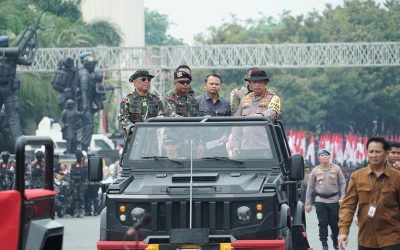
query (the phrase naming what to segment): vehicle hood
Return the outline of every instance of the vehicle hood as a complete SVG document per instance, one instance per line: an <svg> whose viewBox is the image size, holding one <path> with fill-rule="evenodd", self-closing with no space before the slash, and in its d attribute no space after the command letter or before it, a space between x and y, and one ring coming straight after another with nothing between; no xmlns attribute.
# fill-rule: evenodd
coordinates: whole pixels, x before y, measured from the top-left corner
<svg viewBox="0 0 400 250"><path fill-rule="evenodd" d="M234 194L257 193L261 192L264 182L268 178L268 174L259 174L251 173L247 174L233 173L222 174L218 173L203 173L201 174L194 174L192 180L193 190L193 194L211 193L220 194ZM158 176L152 175L135 176L132 182L126 188L123 193L133 195L158 195L189 194L190 186L190 174L158 174Z"/></svg>

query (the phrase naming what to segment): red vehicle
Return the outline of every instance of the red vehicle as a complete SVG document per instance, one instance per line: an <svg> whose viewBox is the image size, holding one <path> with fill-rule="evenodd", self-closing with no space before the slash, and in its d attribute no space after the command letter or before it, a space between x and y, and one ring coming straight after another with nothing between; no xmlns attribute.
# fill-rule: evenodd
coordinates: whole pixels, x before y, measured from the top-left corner
<svg viewBox="0 0 400 250"><path fill-rule="evenodd" d="M50 137L20 136L16 143L16 168L14 189L0 192L0 205L1 209L0 218L0 235L1 249L11 250L16 249L20 250L25 249L30 249L34 250L39 249L47 250L54 249L62 249L63 233L63 226L54 220L54 201L56 193L53 189L53 164L54 148L53 143ZM45 176L44 187L40 189L25 189L25 145L45 145Z"/></svg>

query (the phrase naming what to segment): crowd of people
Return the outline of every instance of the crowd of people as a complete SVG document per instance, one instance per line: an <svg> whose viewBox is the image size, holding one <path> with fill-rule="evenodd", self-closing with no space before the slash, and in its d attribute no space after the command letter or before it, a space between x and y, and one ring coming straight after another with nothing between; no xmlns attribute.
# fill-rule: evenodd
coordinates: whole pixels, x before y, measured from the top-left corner
<svg viewBox="0 0 400 250"><path fill-rule="evenodd" d="M150 93L151 82L154 77L146 70L138 70L129 78L129 82L133 83L135 90L122 99L120 105L120 111L118 117L121 127L125 129L137 122L142 122L149 118L158 116L173 117L220 116L263 116L271 120L277 119L281 113L280 108L280 98L276 95L270 92L266 87L269 82L269 78L264 70L254 67L249 69L244 78L244 86L239 89L234 89L231 93L230 103L218 94L220 90L223 82L220 76L216 74L210 74L205 77L204 82L204 93L199 95L195 96L191 86L192 80L192 73L190 67L186 65L180 65L174 73L173 89L167 93L166 97L163 101L157 96Z"/></svg>

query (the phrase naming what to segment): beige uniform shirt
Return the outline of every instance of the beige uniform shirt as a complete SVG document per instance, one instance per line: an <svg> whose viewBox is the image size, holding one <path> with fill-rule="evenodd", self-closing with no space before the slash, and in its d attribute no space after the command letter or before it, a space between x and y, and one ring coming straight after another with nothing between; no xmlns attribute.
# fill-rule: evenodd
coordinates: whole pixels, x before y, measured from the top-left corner
<svg viewBox="0 0 400 250"><path fill-rule="evenodd" d="M305 205L311 205L312 194L314 191L319 194L323 194L327 195L335 193L339 193L333 197L327 198L323 198L317 195L315 199L316 202L330 203L334 203L339 201L339 195L343 198L345 194L346 182L343 174L340 167L335 164L330 164L325 167L318 166L314 168L311 172L308 183L306 195L306 200Z"/></svg>
<svg viewBox="0 0 400 250"><path fill-rule="evenodd" d="M259 114L269 118L273 120L277 119L280 112L280 99L277 95L273 95L267 92L261 96L255 96L254 93L250 93L244 97L242 99L235 115L238 116L249 116Z"/></svg>

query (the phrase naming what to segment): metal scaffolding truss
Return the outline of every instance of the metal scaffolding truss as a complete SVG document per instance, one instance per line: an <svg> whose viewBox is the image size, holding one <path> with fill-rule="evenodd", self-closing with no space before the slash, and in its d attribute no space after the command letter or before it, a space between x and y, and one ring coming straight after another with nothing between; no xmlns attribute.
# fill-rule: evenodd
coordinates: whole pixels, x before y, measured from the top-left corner
<svg viewBox="0 0 400 250"><path fill-rule="evenodd" d="M307 68L330 67L367 67L400 66L400 42L376 42L374 43L337 43L281 44L235 45L175 46L167 46L136 48L107 47L87 48L50 48L38 50L33 65L26 67L20 66L19 71L53 72L56 68L58 61L62 58L71 57L78 63L80 53L84 51L92 51L98 60L98 68L107 71L130 71L141 68L160 70L166 70L175 69L177 65L186 64L195 69L241 69L255 66L269 68Z"/></svg>

